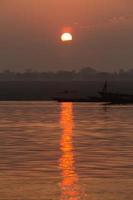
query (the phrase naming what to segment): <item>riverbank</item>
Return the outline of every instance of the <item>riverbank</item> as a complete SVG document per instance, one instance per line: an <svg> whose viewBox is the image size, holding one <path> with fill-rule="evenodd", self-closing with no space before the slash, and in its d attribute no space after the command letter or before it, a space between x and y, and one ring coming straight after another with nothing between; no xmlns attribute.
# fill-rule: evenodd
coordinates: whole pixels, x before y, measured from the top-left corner
<svg viewBox="0 0 133 200"><path fill-rule="evenodd" d="M44 100L51 100L56 97L60 96L65 91L67 91L69 95L69 98L86 98L90 96L95 96L97 95L99 90L103 87L104 81L53 81L1 81L0 84L0 99L1 101L14 100ZM112 82L109 82L108 85L109 90L113 92L119 92L133 94L133 81L116 81Z"/></svg>

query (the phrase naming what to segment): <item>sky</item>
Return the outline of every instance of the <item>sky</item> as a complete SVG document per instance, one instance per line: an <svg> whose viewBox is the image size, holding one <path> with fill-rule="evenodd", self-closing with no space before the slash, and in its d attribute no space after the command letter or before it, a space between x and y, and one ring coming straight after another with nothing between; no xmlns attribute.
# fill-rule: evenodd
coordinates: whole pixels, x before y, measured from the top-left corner
<svg viewBox="0 0 133 200"><path fill-rule="evenodd" d="M36 71L76 70L89 66L101 71L117 71L122 68L127 69L133 68L133 1L131 0L54 0L1 0L0 3L0 71L9 69L15 71L22 71L29 69ZM64 31L70 31L73 36L73 41L70 43L65 43L61 42L60 37Z"/></svg>

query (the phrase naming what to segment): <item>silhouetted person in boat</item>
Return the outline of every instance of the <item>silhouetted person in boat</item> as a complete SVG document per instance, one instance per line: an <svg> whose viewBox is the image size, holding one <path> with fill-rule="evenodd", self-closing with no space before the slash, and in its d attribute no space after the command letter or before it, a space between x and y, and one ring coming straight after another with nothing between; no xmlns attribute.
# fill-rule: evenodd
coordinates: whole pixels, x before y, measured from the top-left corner
<svg viewBox="0 0 133 200"><path fill-rule="evenodd" d="M105 81L102 91L103 93L107 93L107 81Z"/></svg>

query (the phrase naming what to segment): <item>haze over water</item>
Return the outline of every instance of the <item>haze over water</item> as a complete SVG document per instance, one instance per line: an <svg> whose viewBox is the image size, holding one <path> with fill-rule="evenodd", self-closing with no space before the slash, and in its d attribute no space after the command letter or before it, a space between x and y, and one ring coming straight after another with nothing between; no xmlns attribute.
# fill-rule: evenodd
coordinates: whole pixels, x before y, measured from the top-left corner
<svg viewBox="0 0 133 200"><path fill-rule="evenodd" d="M133 200L133 194L132 189L133 183L133 106L110 106L98 104L83 103L63 103L59 104L54 102L1 102L0 105L0 200L89 200Z"/></svg>

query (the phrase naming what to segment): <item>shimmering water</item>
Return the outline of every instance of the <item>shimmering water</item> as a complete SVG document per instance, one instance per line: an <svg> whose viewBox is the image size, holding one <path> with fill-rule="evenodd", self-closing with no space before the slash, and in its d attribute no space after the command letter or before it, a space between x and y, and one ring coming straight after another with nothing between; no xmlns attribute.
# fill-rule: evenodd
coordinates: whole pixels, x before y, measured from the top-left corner
<svg viewBox="0 0 133 200"><path fill-rule="evenodd" d="M64 103L60 104L53 102L1 102L0 105L0 200L133 200L133 193L132 189L133 185L133 106L106 106L98 104L93 104L87 103L83 104L79 103L75 104L69 103Z"/></svg>

